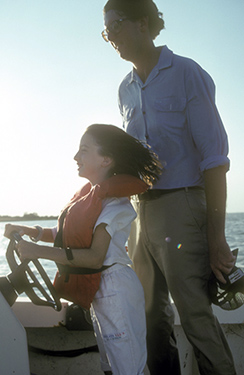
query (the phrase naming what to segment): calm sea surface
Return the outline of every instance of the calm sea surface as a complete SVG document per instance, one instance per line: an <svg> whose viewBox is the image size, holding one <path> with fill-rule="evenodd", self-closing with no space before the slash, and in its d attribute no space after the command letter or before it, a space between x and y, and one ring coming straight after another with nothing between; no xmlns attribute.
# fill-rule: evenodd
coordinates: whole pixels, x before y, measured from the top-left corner
<svg viewBox="0 0 244 375"><path fill-rule="evenodd" d="M241 267L244 271L244 213L228 213L226 220L226 237L231 249L239 248L239 250L237 262L237 266ZM11 272L10 271L5 255L9 240L3 236L5 224L7 224L3 221L0 225L0 276L4 276ZM56 266L54 262L44 260L40 260L43 266L50 279L53 280L56 273ZM52 227L56 225L56 220L40 221L37 222L43 227ZM37 223L36 221L23 221L21 222L15 222L16 224L29 225L36 225Z"/></svg>

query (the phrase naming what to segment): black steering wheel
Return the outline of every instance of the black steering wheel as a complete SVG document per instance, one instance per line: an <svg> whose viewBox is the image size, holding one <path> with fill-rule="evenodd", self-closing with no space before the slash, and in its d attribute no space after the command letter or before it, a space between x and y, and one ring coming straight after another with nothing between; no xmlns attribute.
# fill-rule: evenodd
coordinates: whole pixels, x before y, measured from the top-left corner
<svg viewBox="0 0 244 375"><path fill-rule="evenodd" d="M16 243L23 239L18 232L12 232L11 237L6 253L6 257L12 273L7 276L7 278L10 282L11 286L15 289L18 294L25 292L32 302L37 305L42 305L49 306L53 308L58 311L60 311L62 307L60 300L56 291L51 281L42 266L38 260L34 260L26 259L22 262L18 264L19 256L18 251L16 248ZM38 276L44 283L44 287L40 282L37 277Z"/></svg>

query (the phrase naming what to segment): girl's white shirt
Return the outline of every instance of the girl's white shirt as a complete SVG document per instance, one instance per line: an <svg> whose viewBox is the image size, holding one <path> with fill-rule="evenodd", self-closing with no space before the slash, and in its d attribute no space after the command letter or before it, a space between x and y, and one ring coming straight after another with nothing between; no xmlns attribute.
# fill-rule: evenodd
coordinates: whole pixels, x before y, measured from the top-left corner
<svg viewBox="0 0 244 375"><path fill-rule="evenodd" d="M111 237L111 239L107 253L104 261L104 265L111 265L115 263L124 264L122 265L132 264L132 262L127 254L125 246L129 236L132 222L136 217L136 213L131 204L128 198L124 197L122 198L108 198L103 200L102 211L94 227L94 231L98 225L102 223L107 224L106 229Z"/></svg>

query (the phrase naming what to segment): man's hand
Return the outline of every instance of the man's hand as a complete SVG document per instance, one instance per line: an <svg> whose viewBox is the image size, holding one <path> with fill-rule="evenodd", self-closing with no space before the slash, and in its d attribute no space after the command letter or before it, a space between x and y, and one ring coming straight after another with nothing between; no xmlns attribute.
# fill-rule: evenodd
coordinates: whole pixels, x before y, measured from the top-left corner
<svg viewBox="0 0 244 375"><path fill-rule="evenodd" d="M234 266L236 261L236 258L232 253L226 241L225 240L218 243L214 242L215 243L211 243L211 240L209 240L209 245L210 265L212 270L219 281L225 285L226 281L223 275L224 274L228 275L230 273Z"/></svg>

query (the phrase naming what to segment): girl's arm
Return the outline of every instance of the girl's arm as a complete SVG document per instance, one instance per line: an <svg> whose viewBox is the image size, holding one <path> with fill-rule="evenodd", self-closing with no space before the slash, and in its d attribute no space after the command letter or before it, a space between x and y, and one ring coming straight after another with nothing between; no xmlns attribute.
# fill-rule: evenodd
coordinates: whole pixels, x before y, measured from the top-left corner
<svg viewBox="0 0 244 375"><path fill-rule="evenodd" d="M7 224L6 223L4 236L8 238L10 238L10 234L14 231L18 232L21 236L26 235L33 238L37 238L39 234L39 230L35 227L9 224ZM44 242L48 242L53 243L54 241L52 230L51 228L42 228L41 237L38 239Z"/></svg>
<svg viewBox="0 0 244 375"><path fill-rule="evenodd" d="M17 244L17 248L22 262L25 258L32 259L36 259L41 258L51 260L64 265L70 265L80 267L98 269L102 267L110 242L111 238L106 229L106 224L102 223L96 227L93 237L92 243L90 248L86 249L71 249L73 259L68 261L65 249L47 246L42 246L29 242L22 240Z"/></svg>

